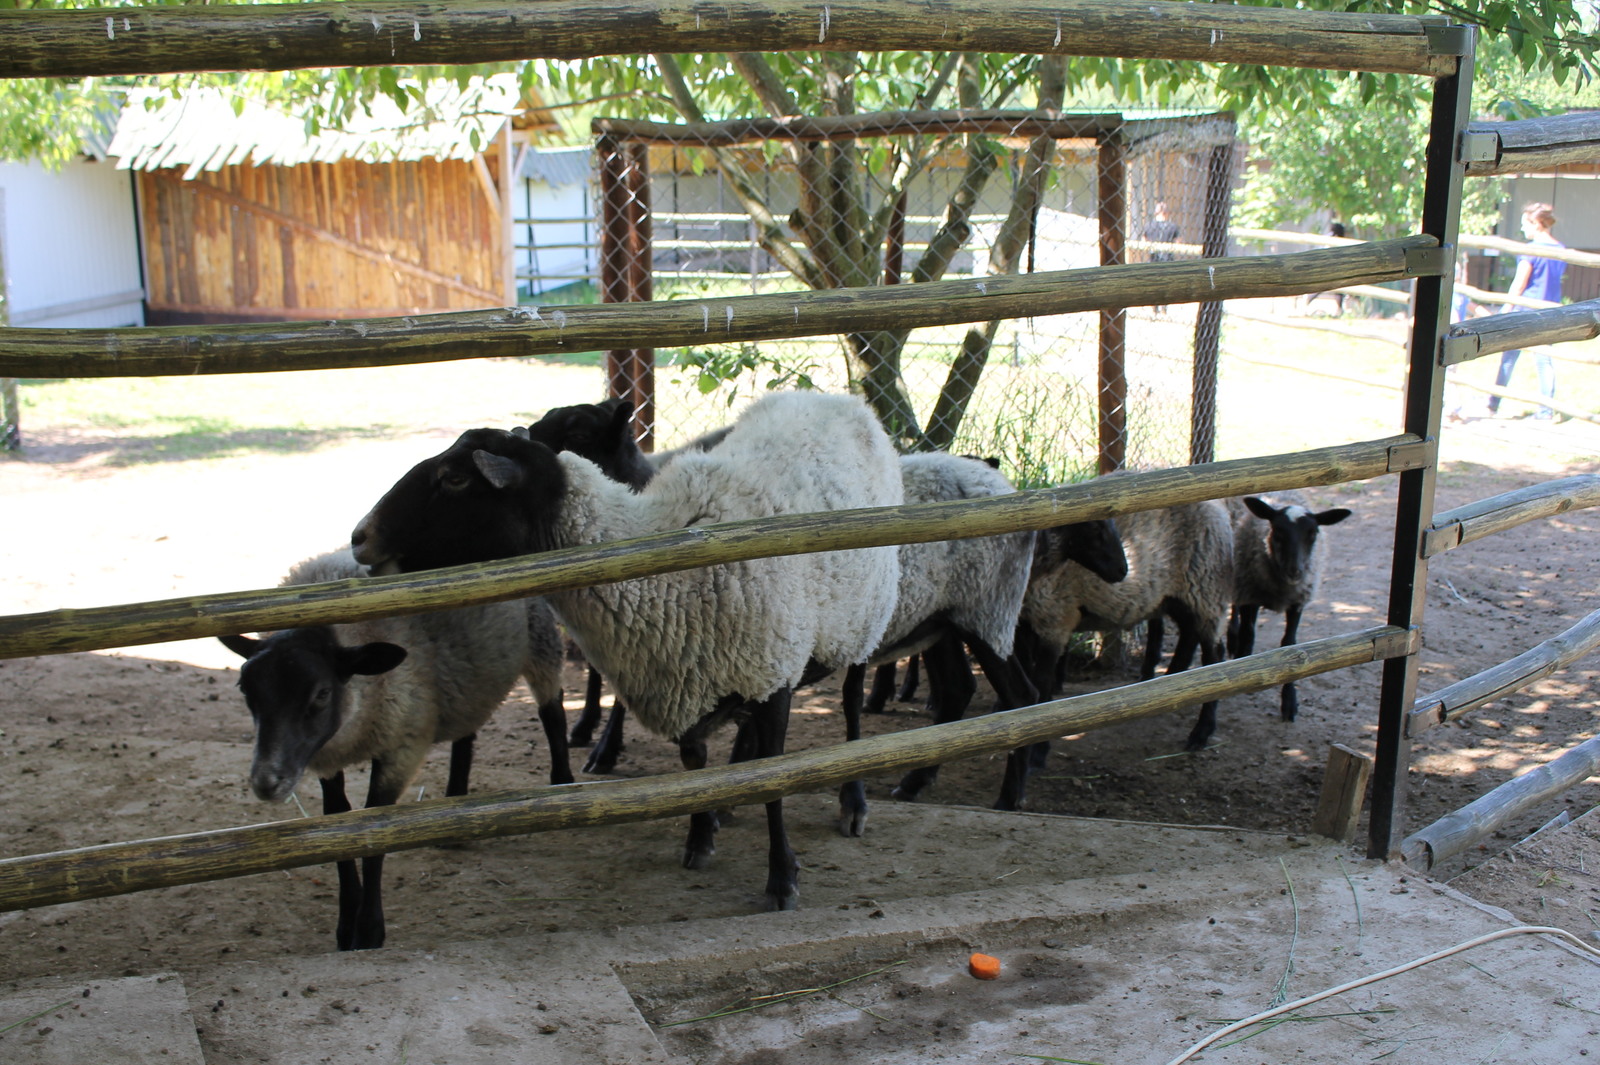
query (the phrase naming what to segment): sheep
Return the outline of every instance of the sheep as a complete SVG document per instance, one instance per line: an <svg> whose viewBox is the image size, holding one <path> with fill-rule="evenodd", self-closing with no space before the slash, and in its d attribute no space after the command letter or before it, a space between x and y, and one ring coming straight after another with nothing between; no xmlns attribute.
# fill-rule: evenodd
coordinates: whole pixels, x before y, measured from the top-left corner
<svg viewBox="0 0 1600 1065"><path fill-rule="evenodd" d="M539 599L330 626L307 626L272 633L261 639L232 634L218 639L244 659L238 680L256 727L250 784L258 799L285 801L308 770L321 781L324 814L351 810L344 788L343 768L367 760L371 765L366 807L394 804L415 777L432 744L453 743L446 795L466 794L475 733L504 700L520 673L530 685L551 751L551 784L571 783L561 693L562 643L552 609ZM354 860L339 861L339 917L335 940L340 950L378 948L386 939L381 887L383 854L365 858L359 874ZM302 585L366 575L347 547L305 560L291 569L283 584Z"/></svg>
<svg viewBox="0 0 1600 1065"><path fill-rule="evenodd" d="M1284 613L1285 625L1281 646L1295 645L1304 606L1315 598L1329 556L1325 538L1318 535L1320 527L1337 524L1352 515L1346 507L1313 512L1300 492L1272 493L1271 501L1260 496L1233 497L1227 501L1234 535L1234 594L1227 641L1230 654L1241 658L1253 653L1257 615L1261 608ZM1298 709L1296 685L1291 680L1281 688L1280 715L1283 721L1295 721Z"/></svg>
<svg viewBox="0 0 1600 1065"><path fill-rule="evenodd" d="M962 644L970 649L996 692L996 709L1009 709L1037 702L1035 689L1012 655L1013 640L1034 554L1035 533L1023 531L1003 535L901 545L901 576L895 610L884 641L868 664L890 663L920 653L927 668L936 723L960 719L976 689ZM980 498L1015 493L1010 482L986 461L939 452L905 455L900 461L906 503L921 503ZM1119 580L1127 571L1119 538L1111 521L1077 523L1061 533L1065 551L1108 581ZM1020 750L1011 755L996 808L1015 811L1022 803L1028 751ZM866 664L847 669L843 695L848 739L858 738ZM900 799L914 800L937 778L937 765L910 770L891 794ZM840 796L847 813L865 822L865 802L858 785L855 794ZM858 822L848 834L860 834Z"/></svg>
<svg viewBox="0 0 1600 1065"><path fill-rule="evenodd" d="M881 425L858 397L779 391L750 405L715 450L682 455L636 494L575 453L557 453L524 435L488 429L469 430L444 452L417 465L381 498L352 534L355 556L378 572L410 571L489 560L736 519L898 504L903 497L897 457ZM843 666L864 660L879 643L892 613L900 569L895 548L872 548L757 559L554 593L547 597L570 633L646 728L677 742L686 769L705 764L705 737L733 714L749 712L758 756L782 754L792 689ZM766 900L771 909L793 909L798 900L798 867L785 833L781 799L768 803L769 852ZM704 868L714 850L715 814L693 814L683 857L686 868Z"/></svg>
<svg viewBox="0 0 1600 1065"><path fill-rule="evenodd" d="M640 491L652 478L659 466L686 452L710 450L725 437L732 427L725 427L697 438L678 448L649 457L640 450L634 438L632 424L633 404L624 398L612 398L597 404L580 404L553 408L528 428L530 438L556 451L571 451L593 461L608 477ZM584 766L584 772L611 773L623 748L623 724L626 714L624 704L614 701L611 713ZM601 715L601 675L590 667L584 708L569 737L570 746L590 744Z"/></svg>
<svg viewBox="0 0 1600 1065"><path fill-rule="evenodd" d="M1125 515L1118 520L1128 564L1127 579L1113 586L1071 563L1052 568L1037 566L1021 614L1029 629L1033 680L1043 693L1054 689L1055 668L1072 632L1079 630L1127 629L1146 621L1157 632L1162 615L1172 616L1180 632L1170 673L1186 668L1198 646L1204 665L1223 661L1225 631L1233 594L1233 535L1226 505L1214 500ZM1205 702L1185 746L1192 751L1202 750L1214 732L1217 702ZM1041 555L1060 557L1056 536L1042 536ZM1155 662L1147 653L1141 677L1153 675Z"/></svg>

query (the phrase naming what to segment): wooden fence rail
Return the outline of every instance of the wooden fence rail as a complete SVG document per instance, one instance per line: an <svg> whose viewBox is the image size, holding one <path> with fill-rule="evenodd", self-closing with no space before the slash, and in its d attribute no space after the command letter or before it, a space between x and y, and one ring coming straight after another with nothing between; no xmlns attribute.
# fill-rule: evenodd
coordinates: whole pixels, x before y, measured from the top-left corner
<svg viewBox="0 0 1600 1065"><path fill-rule="evenodd" d="M1425 252L1439 245L1433 236L1417 236L1350 247L1244 258L1115 266L913 284L718 298L508 309L330 322L102 329L0 329L0 377L57 378L187 375L388 366L484 357L522 357L588 351L727 343L1098 311L1110 307L1174 304L1316 292L1357 281L1383 281L1437 274L1443 267Z"/></svg>
<svg viewBox="0 0 1600 1065"><path fill-rule="evenodd" d="M1474 123L1465 130L1462 147L1468 176L1527 173L1573 162L1592 162L1600 159L1600 113L1586 111L1565 115L1495 123Z"/></svg>
<svg viewBox="0 0 1600 1065"><path fill-rule="evenodd" d="M1431 558L1454 548L1515 527L1530 521L1600 505L1600 474L1582 474L1521 488L1473 502L1435 515L1430 527L1425 531L1422 553L1424 558Z"/></svg>
<svg viewBox="0 0 1600 1065"><path fill-rule="evenodd" d="M1595 611L1567 630L1515 657L1416 700L1406 722L1406 734L1413 738L1437 726L1460 719L1475 709L1513 693L1572 664L1600 647L1600 611Z"/></svg>
<svg viewBox="0 0 1600 1065"><path fill-rule="evenodd" d="M1600 335L1600 300L1590 300L1558 307L1489 315L1456 323L1442 341L1440 355L1442 365L1450 366L1502 351L1591 339Z"/></svg>
<svg viewBox="0 0 1600 1065"><path fill-rule="evenodd" d="M1404 861L1426 870L1432 868L1437 862L1466 850L1514 818L1544 801L1559 795L1600 771L1600 736L1579 744L1551 762L1542 765L1494 789L1471 804L1443 817L1402 841L1401 850Z"/></svg>
<svg viewBox="0 0 1600 1065"><path fill-rule="evenodd" d="M977 500L829 512L708 525L514 559L415 573L116 606L65 610L0 617L0 658L14 658L407 614L512 599L751 558L1000 534L1220 497L1361 480L1431 462L1429 450L1414 436L1402 435L1376 441L1141 473Z"/></svg>
<svg viewBox="0 0 1600 1065"><path fill-rule="evenodd" d="M1013 749L1022 745L1177 710L1229 694L1271 688L1288 681L1415 651L1415 632L1380 626L1075 698L722 767L637 780L599 782L426 801L233 829L78 849L0 861L0 912L315 864L444 843L594 825L665 818L715 808L772 801L784 795L920 766Z"/></svg>
<svg viewBox="0 0 1600 1065"><path fill-rule="evenodd" d="M806 0L725 0L711 5L689 0L617 0L600 5L584 0L407 2L403 0L224 7L113 7L71 11L11 10L0 12L0 77L61 77L346 66L469 64L539 58L568 59L615 54L793 51L913 50L1092 55L1262 64L1441 76L1453 72L1460 46L1434 35L1448 24L1445 18L1269 9L1229 5L1147 3L1130 0L993 0L980 4L943 0L833 0L822 6Z"/></svg>

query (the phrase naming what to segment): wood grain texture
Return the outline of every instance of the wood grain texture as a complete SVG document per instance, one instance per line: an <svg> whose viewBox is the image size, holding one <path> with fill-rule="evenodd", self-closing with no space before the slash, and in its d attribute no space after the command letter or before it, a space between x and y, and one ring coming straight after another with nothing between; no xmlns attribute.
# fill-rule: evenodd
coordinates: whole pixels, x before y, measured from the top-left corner
<svg viewBox="0 0 1600 1065"><path fill-rule="evenodd" d="M330 322L317 326L257 325L107 329L0 329L0 376L43 378L186 375L398 365L484 357L525 357L556 353L687 346L966 323L1144 305L1160 305L1321 292L1353 282L1398 280L1419 275L1408 263L1407 252L1437 246L1436 238L1421 235L1342 248L1240 258L1136 264L984 278L696 300L522 308Z"/></svg>
<svg viewBox="0 0 1600 1065"><path fill-rule="evenodd" d="M1347 482L1393 471L1392 451L1417 444L1415 436L1398 437L1280 455L1146 472L977 500L827 512L699 526L610 543L559 550L507 560L400 575L131 604L0 617L0 659L62 653L407 614L510 599L753 558L988 535L1030 529L1227 496Z"/></svg>
<svg viewBox="0 0 1600 1065"><path fill-rule="evenodd" d="M803 0L726 0L712 5L689 0L437 0L413 2L381 1L238 7L162 7L0 12L0 77L43 77L353 66L455 64L619 54L724 52L925 50L1118 56L1442 75L1454 70L1457 57L1434 54L1426 30L1445 19L1142 0L989 0L981 5L953 0Z"/></svg>
<svg viewBox="0 0 1600 1065"><path fill-rule="evenodd" d="M1401 630L1380 627L1302 644L1089 695L737 764L636 780L617 780L426 801L239 828L0 860L0 912L252 874L440 844L585 826L665 818L715 808L753 804L865 777L1016 748L1029 743L1175 711L1231 693L1256 690L1376 660L1379 640Z"/></svg>

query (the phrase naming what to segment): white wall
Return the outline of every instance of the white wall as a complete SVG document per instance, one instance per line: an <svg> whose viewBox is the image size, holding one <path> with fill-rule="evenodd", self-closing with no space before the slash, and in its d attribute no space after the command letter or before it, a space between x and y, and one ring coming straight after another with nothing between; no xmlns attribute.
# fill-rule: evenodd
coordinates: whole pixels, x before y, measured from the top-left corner
<svg viewBox="0 0 1600 1065"><path fill-rule="evenodd" d="M118 171L112 162L77 159L56 172L36 163L0 162L0 231L10 296L9 314L11 325L42 327L111 327L143 324L141 279L130 171Z"/></svg>
<svg viewBox="0 0 1600 1065"><path fill-rule="evenodd" d="M596 217L589 202L587 185L578 183L555 186L537 180L523 180L520 218L533 220L532 225L516 225L514 235L519 288L532 295L573 284L575 275L592 277L597 269L595 259L599 237L598 227L592 223L554 220ZM556 247L552 245L583 245L579 247Z"/></svg>

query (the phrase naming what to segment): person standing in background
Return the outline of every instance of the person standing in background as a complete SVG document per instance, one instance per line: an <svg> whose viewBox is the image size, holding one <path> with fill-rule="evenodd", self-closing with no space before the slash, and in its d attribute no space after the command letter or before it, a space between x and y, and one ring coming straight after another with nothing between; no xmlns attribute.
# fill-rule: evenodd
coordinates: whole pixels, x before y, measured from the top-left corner
<svg viewBox="0 0 1600 1065"><path fill-rule="evenodd" d="M1155 203L1154 216L1146 224L1143 230L1143 236L1146 241L1158 244L1171 244L1178 240L1181 228L1170 218L1168 204L1163 200ZM1166 249L1151 249L1148 253L1148 262L1166 262L1175 261L1177 257L1175 253ZM1159 316L1166 313L1166 305L1152 306L1152 311Z"/></svg>
<svg viewBox="0 0 1600 1065"><path fill-rule="evenodd" d="M1566 263L1558 260L1532 255L1519 255L1508 293L1560 304L1562 281ZM1552 232L1556 222L1552 205L1540 202L1530 202L1524 206L1521 219L1521 232L1528 243L1564 247ZM1555 377L1553 364L1547 348L1535 348L1533 352L1541 394L1549 400L1555 397ZM1521 349L1504 351L1495 382L1497 387L1504 388L1509 383ZM1490 415L1497 413L1501 396L1491 395L1487 404ZM1546 421L1554 416L1550 407L1541 407L1533 417ZM1502 310L1512 313L1520 308L1508 303Z"/></svg>

